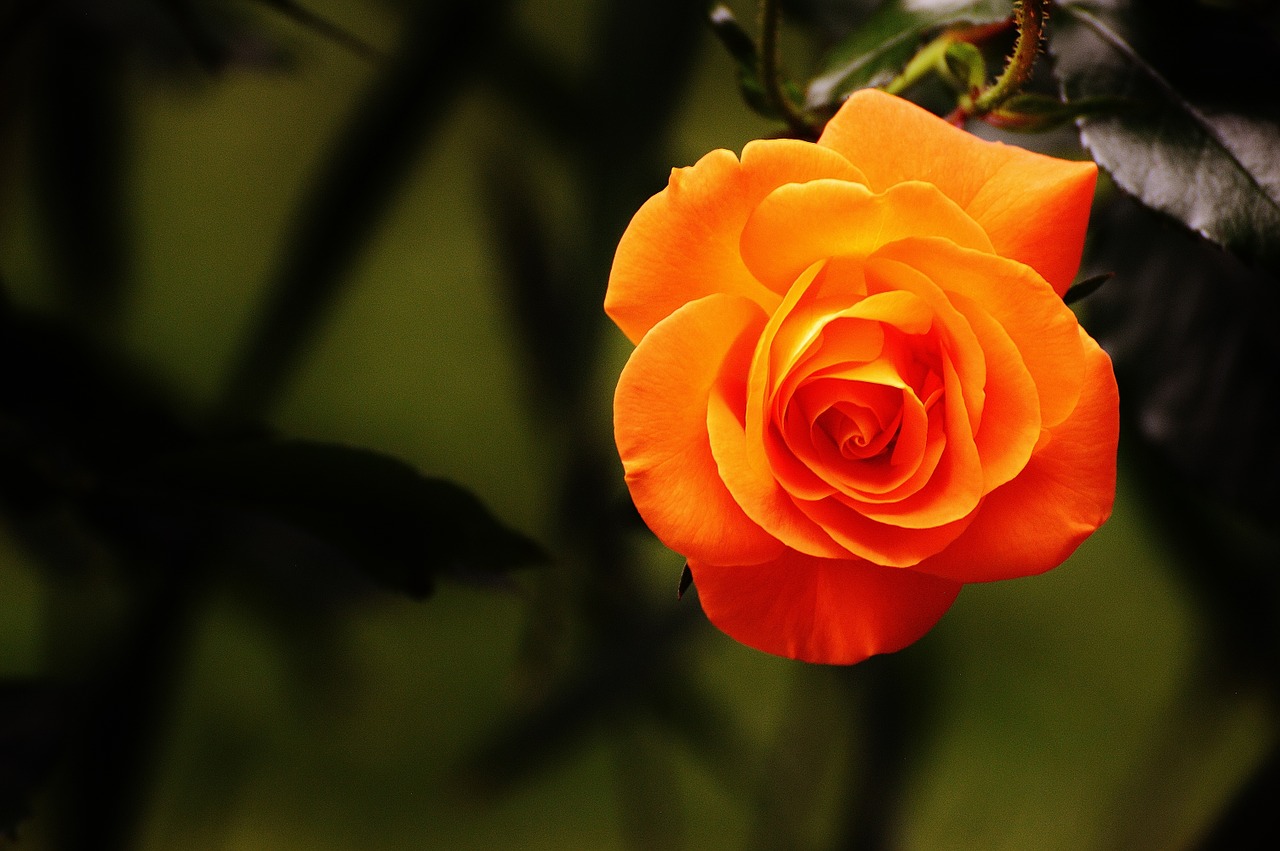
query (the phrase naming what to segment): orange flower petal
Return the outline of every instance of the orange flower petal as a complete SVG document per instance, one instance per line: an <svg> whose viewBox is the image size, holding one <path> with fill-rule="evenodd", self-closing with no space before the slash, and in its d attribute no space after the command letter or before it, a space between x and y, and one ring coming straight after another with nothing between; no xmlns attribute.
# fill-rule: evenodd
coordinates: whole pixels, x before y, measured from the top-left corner
<svg viewBox="0 0 1280 851"><path fill-rule="evenodd" d="M997 254L1025 263L1038 271L1061 296L1069 287L1078 269L1097 173L1095 163L1060 160L1001 143L986 141L955 127L910 102L869 88L854 93L827 125L818 145L837 150L865 172L870 189L880 191L908 180L924 180L940 188L986 230Z"/></svg>
<svg viewBox="0 0 1280 851"><path fill-rule="evenodd" d="M780 186L761 201L742 229L741 254L748 268L761 281L780 292L785 292L804 270L816 262L835 257L864 257L880 246L910 236L926 235L947 239L968 248L991 250L991 243L985 231L953 202L931 185L915 182L896 184L878 195L860 184L836 180L814 180L807 183Z"/></svg>
<svg viewBox="0 0 1280 851"><path fill-rule="evenodd" d="M926 303L912 293L889 291L858 299L853 306L835 311L849 300L828 296L816 279L809 298L792 308L774 339L773 348L788 351L797 347L793 339L802 337L809 343L804 358L774 366L774 373L784 376L773 390L775 418L783 422L784 441L799 461L787 462L775 441L765 442L771 461L790 492L800 498L813 499L828 495L836 488L867 498L885 494L903 484L921 465L927 428L924 407L902 378L892 374L878 383L899 388L896 420L902 426L891 458L852 466L836 444L817 425L822 409L836 406L854 371L864 374L870 362L883 354L887 327L900 336L925 334L931 328L934 316ZM835 263L827 263L822 274L830 280ZM790 475L798 463L808 474ZM816 335L810 326L820 321L824 321ZM889 369L887 362L878 368Z"/></svg>
<svg viewBox="0 0 1280 851"><path fill-rule="evenodd" d="M871 519L859 508L850 507L836 496L821 500L798 503L801 509L851 555L893 568L913 568L924 560L944 550L960 536L975 516L976 511L955 521L928 528L908 529Z"/></svg>
<svg viewBox="0 0 1280 851"><path fill-rule="evenodd" d="M745 516L719 477L707 434L707 394L721 372L745 374L765 316L756 304L741 296L711 295L682 307L650 330L633 353L621 375L614 400L615 437L635 506L651 530L669 547L685 555L712 562L753 563L776 557L783 546Z"/></svg>
<svg viewBox="0 0 1280 851"><path fill-rule="evenodd" d="M944 366L945 394L942 413L945 423L946 444L936 467L916 491L893 501L862 502L851 497L846 503L857 506L859 513L872 520L879 520L899 531L931 529L963 519L973 511L984 493L982 465L966 413L961 405L956 405L952 400L962 398L956 371L947 362ZM938 551L934 549L917 556L915 560ZM902 564L900 560L885 563Z"/></svg>
<svg viewBox="0 0 1280 851"><path fill-rule="evenodd" d="M984 494L1012 479L1023 469L1040 437L1042 423L1037 388L1023 360L1022 355L1003 327L979 306L964 296L952 294L952 301L982 341L987 370L982 420L973 440L981 460Z"/></svg>
<svg viewBox="0 0 1280 851"><path fill-rule="evenodd" d="M879 567L861 561L817 559L789 550L773 561L752 566L718 566L689 562L701 604L710 621L734 639L764 652L815 663L852 664L877 654L892 653L914 642L936 624L955 599L962 585L909 570Z"/></svg>
<svg viewBox="0 0 1280 851"><path fill-rule="evenodd" d="M898 259L911 253L906 250L895 250L899 243L893 243L878 250L867 262L868 288L872 293L908 291L923 300L933 312L935 332L941 335L948 360L958 372L960 397L947 397L952 406L962 406L969 418L971 430L976 431L980 423L985 399L986 359L980 342L966 318L956 309L939 285L926 274ZM898 241L907 246L918 244L919 238Z"/></svg>
<svg viewBox="0 0 1280 851"><path fill-rule="evenodd" d="M942 240L914 239L888 246L877 253L877 259L893 260L915 269L949 293L959 294L977 303L1009 334L1038 389L1043 426L1051 427L1061 422L1076 406L1083 380L1083 357L1078 335L1079 324L1074 314L1034 271L1019 263L984 253L964 250Z"/></svg>
<svg viewBox="0 0 1280 851"><path fill-rule="evenodd" d="M1078 333L1086 353L1087 370L1079 405L1068 419L1050 433L1047 442L1034 453L1022 474L987 496L969 528L946 550L916 566L920 570L961 582L989 581L1038 574L1061 564L1110 515L1115 490L1118 425L1118 393L1109 358L1082 329Z"/></svg>
<svg viewBox="0 0 1280 851"><path fill-rule="evenodd" d="M862 173L836 152L796 140L761 140L747 144L740 160L727 150L712 151L691 167L673 170L667 187L648 200L635 215L619 242L605 299L605 310L632 342L637 342L652 326L684 304L716 292L745 296L772 312L783 289L773 293L754 279L743 264L738 247L742 228L759 201L780 185L824 178L864 181Z"/></svg>
<svg viewBox="0 0 1280 851"><path fill-rule="evenodd" d="M725 371L711 392L706 413L706 423L713 456L723 482L747 516L770 534L790 547L814 555L835 558L848 558L849 552L834 542L829 534L797 508L791 497L781 486L765 460L760 442L747 439L746 426L747 387L744 380Z"/></svg>

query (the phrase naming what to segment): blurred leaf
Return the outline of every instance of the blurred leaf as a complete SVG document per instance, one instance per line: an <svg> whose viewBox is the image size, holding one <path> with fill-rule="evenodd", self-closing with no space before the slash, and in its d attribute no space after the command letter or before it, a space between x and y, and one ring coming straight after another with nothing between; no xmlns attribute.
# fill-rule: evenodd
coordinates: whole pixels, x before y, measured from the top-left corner
<svg viewBox="0 0 1280 851"><path fill-rule="evenodd" d="M300 361L357 262L400 192L420 153L441 124L487 53L482 45L492 38L511 0L455 0L445 3L425 3L406 25L406 35L395 56L358 103L306 198L268 291L267 302L229 374L223 393L221 416L232 421L256 420L274 403Z"/></svg>
<svg viewBox="0 0 1280 851"><path fill-rule="evenodd" d="M425 477L402 461L369 450L311 442L261 440L216 445L159 459L139 480L169 498L221 507L233 521L243 521L237 531L250 542L270 528L289 530L372 577L382 585L420 600L432 594L437 577L497 583L506 570L547 560L539 545L505 526L471 493L448 481Z"/></svg>
<svg viewBox="0 0 1280 851"><path fill-rule="evenodd" d="M1207 112L1186 98L1134 47L1124 21L1075 6L1062 6L1051 30L1051 44L1065 96L1069 99L1124 97L1136 103L1130 109L1083 117L1079 121L1082 142L1118 185L1148 206L1170 216L1250 262L1280 276L1280 156L1280 126L1248 115Z"/></svg>
<svg viewBox="0 0 1280 851"><path fill-rule="evenodd" d="M501 277L509 286L510 298L502 299L529 358L528 369L540 389L551 395L553 409L559 410L584 386L591 362L585 350L593 328L598 322L598 305L583 298L566 283L565 263L557 255L537 204L538 194L534 189L522 158L509 157L493 163L485 172L488 206L495 235L494 243L506 273Z"/></svg>
<svg viewBox="0 0 1280 851"><path fill-rule="evenodd" d="M701 4L683 0L649 0L645 2L605 2L600 22L593 32L591 65L586 80L589 102L594 107L581 130L590 141L584 152L588 156L587 190L608 193L599 198L600 208L620 220L601 219L591 223L601 228L602 268L607 270L617 236L640 202L653 192L653 175L665 176L670 169L665 147L672 122L685 104L685 97L705 31ZM596 298L598 283L591 281L592 299ZM621 162L631 163L628 168L618 168Z"/></svg>
<svg viewBox="0 0 1280 851"><path fill-rule="evenodd" d="M491 52L491 61L482 69L503 98L505 105L528 119L566 151L571 151L584 144L581 124L588 109L581 85L554 51L512 26L500 29L497 46Z"/></svg>
<svg viewBox="0 0 1280 851"><path fill-rule="evenodd" d="M213 21L211 5L194 0L152 0L152 6L166 26L154 28L153 32L163 32L164 36L153 38L149 51L176 67L193 61L198 69L207 74L221 73L231 65L236 51L233 44L237 37L225 31Z"/></svg>
<svg viewBox="0 0 1280 851"><path fill-rule="evenodd" d="M128 220L125 188L126 136L121 47L104 32L75 14L46 15L37 74L38 93L32 103L33 154L37 193L49 253L68 310L98 325L114 316L121 304L128 275Z"/></svg>
<svg viewBox="0 0 1280 851"><path fill-rule="evenodd" d="M61 324L15 309L0 311L0 359L23 368L0 371L0 501L19 540L34 552L41 567L83 570L87 548L80 522L85 504L111 478L132 472L150 456L185 445L191 436L170 399L151 384L145 372L110 349Z"/></svg>
<svg viewBox="0 0 1280 851"><path fill-rule="evenodd" d="M867 22L831 51L826 70L810 81L806 95L806 103L810 109L833 109L855 89L886 84L903 68L930 34L946 26L988 24L1006 19L1011 15L1012 3L996 0L969 0L965 2L946 0L931 2L892 0L883 5Z"/></svg>
<svg viewBox="0 0 1280 851"><path fill-rule="evenodd" d="M28 816L33 794L51 772L65 738L65 711L52 688L39 682L24 680L0 680L0 839L15 835L19 823Z"/></svg>
<svg viewBox="0 0 1280 851"><path fill-rule="evenodd" d="M1113 358L1121 392L1124 444L1121 455L1131 461L1165 538L1208 613L1230 664L1264 669L1280 658L1280 533L1280 450L1273 427L1280 418L1280 396L1274 391L1280 370L1280 343L1274 331L1280 320L1280 294L1268 276L1151 212L1125 195L1100 205L1091 224L1086 271L1114 271L1115 279L1090 297L1084 313L1087 326Z"/></svg>
<svg viewBox="0 0 1280 851"><path fill-rule="evenodd" d="M258 0L256 1L275 10L302 26L348 50L355 55L367 60L377 60L382 58L376 49L358 36L295 0Z"/></svg>

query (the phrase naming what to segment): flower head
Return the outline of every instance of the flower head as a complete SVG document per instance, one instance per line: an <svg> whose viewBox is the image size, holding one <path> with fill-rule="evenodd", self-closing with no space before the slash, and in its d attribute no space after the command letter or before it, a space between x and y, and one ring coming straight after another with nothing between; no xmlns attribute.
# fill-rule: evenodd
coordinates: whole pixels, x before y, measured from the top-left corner
<svg viewBox="0 0 1280 851"><path fill-rule="evenodd" d="M902 99L868 89L850 97L816 144L787 140L752 141L739 157L721 149L672 174L669 185L640 208L619 243L604 307L636 347L619 380L614 411L616 440L635 505L657 537L687 558L705 611L714 624L744 643L772 653L816 662L849 663L901 648L922 636L952 604L962 584L1036 574L1058 565L1109 516L1114 493L1118 400L1110 362L1061 300L1078 267L1096 175L1094 163L1065 161L978 139Z"/></svg>

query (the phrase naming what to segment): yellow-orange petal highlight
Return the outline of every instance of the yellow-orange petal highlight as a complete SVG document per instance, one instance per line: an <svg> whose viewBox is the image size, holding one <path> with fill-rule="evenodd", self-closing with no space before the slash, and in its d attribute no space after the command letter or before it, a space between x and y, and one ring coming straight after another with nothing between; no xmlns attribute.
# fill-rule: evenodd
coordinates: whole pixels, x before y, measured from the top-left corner
<svg viewBox="0 0 1280 851"><path fill-rule="evenodd" d="M864 257L881 246L911 236L931 236L947 239L962 247L990 250L991 242L985 231L950 199L928 184L917 182L898 184L876 194L862 185L837 180L815 180L807 183L784 185L762 199L746 223L742 233L741 248L743 258L755 276L775 289L787 288L813 263L836 257Z"/></svg>

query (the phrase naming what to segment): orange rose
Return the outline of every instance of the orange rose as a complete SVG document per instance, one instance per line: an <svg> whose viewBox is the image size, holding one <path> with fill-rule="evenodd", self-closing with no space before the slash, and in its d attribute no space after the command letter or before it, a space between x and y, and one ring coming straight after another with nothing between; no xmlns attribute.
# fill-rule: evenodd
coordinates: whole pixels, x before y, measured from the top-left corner
<svg viewBox="0 0 1280 851"><path fill-rule="evenodd" d="M754 141L738 157L721 149L672 174L668 186L640 208L619 243L605 300L606 311L637 347L620 377L614 407L616 440L635 505L656 536L687 558L707 617L734 639L768 652L816 662L849 663L901 648L921 637L952 604L962 584L1037 574L1058 565L1109 516L1114 494L1119 401L1109 358L1081 328L1062 298L1078 267L1096 175L1094 163L1065 161L978 139L902 99L869 89L851 96L816 144L786 140Z"/></svg>

